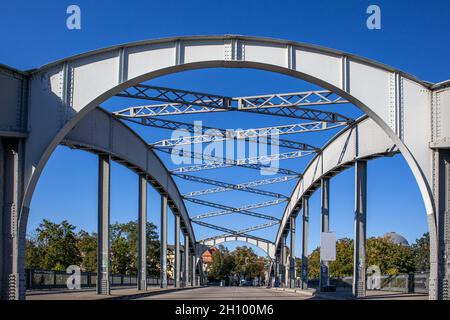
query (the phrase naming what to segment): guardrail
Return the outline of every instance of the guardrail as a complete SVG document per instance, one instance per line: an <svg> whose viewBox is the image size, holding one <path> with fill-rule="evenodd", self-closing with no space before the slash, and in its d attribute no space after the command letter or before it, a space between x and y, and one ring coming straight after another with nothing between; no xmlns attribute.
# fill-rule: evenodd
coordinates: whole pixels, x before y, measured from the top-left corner
<svg viewBox="0 0 450 320"><path fill-rule="evenodd" d="M37 290L60 289L67 288L67 281L71 274L68 274L64 271L26 269L26 290ZM130 286L137 285L137 275L112 274L110 277L110 286ZM89 272L81 272L81 288L95 288L97 280L97 273ZM160 286L160 278L156 276L147 277L147 282L148 286ZM168 277L168 285L173 285L173 279Z"/></svg>
<svg viewBox="0 0 450 320"><path fill-rule="evenodd" d="M429 274L425 272L423 273L406 274L390 275L382 275L380 278L381 285L379 290L388 291L407 293L421 293L428 294L429 278ZM345 277L341 278L331 278L329 284L340 288L346 288L351 289L352 285L353 277ZM312 279L307 283L311 287L319 287L319 279Z"/></svg>

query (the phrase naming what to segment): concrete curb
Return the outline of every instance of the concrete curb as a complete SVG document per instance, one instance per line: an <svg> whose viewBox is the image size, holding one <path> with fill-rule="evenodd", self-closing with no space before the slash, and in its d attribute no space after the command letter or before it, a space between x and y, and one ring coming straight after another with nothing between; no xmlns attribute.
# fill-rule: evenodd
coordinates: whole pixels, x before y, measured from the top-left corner
<svg viewBox="0 0 450 320"><path fill-rule="evenodd" d="M317 295L316 294L317 290L313 289L306 289L306 290L298 288L294 289L288 288L271 288L272 290L283 291L294 293L296 293L300 295L312 297Z"/></svg>
<svg viewBox="0 0 450 320"><path fill-rule="evenodd" d="M119 296L115 297L106 297L98 300L124 300L141 298L150 296L163 294L170 293L178 291L190 290L195 289L202 288L202 286L197 286L195 287L174 288L173 288L155 291L145 291L137 293L126 295Z"/></svg>

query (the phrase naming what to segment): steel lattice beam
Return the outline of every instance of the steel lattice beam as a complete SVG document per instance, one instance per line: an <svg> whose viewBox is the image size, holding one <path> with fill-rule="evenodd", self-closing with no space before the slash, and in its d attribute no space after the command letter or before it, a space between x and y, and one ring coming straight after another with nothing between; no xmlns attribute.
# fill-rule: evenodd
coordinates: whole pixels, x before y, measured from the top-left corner
<svg viewBox="0 0 450 320"><path fill-rule="evenodd" d="M317 151L317 148L305 143L285 139L273 138L272 135L266 133L266 131L262 134L257 134L258 129L251 129L247 130L228 130L223 135L219 130L216 135L209 134L162 140L152 144L153 148L173 148L179 146L206 143L210 143L231 140L237 139L240 140L246 140L250 142L261 143L271 145L276 145L287 148L306 151Z"/></svg>
<svg viewBox="0 0 450 320"><path fill-rule="evenodd" d="M274 135L295 134L307 132L312 132L328 130L347 125L346 122L335 123L316 121L318 122L313 122L275 126L262 128L250 129L244 129L239 131L239 135L243 138L249 138L257 136L269 135L274 136ZM148 117L150 118L143 118L139 119L131 118L121 118L123 119L135 123L147 126L171 130L184 130L191 133L205 135L216 136L215 132L219 132L222 136L226 137L228 129L217 128L200 125L196 125L191 123L182 122Z"/></svg>
<svg viewBox="0 0 450 320"><path fill-rule="evenodd" d="M222 211L213 212L199 215L195 216L190 219L196 220L213 217L229 214L236 213L247 215L269 220L275 221L279 221L279 219L275 217L263 214L250 211L252 209L254 209L271 206L286 202L286 199L283 199L268 201L261 203L247 205L237 208L224 205L208 201L198 199L194 198L184 198L188 201L198 204L215 208L222 209Z"/></svg>
<svg viewBox="0 0 450 320"><path fill-rule="evenodd" d="M163 87L151 86L143 84L138 84L122 91L115 96L130 98L147 100L165 102L172 104L172 106L181 105L202 107L209 108L229 109L230 102L231 98L210 94L184 90ZM135 110L131 107L129 115L134 116L139 116L140 112L139 110ZM160 105L160 108L165 109L170 108L168 104L166 108ZM138 111L137 113L133 111Z"/></svg>
<svg viewBox="0 0 450 320"><path fill-rule="evenodd" d="M268 196L276 198L280 198L287 199L285 195L268 191L257 189L250 187L246 187L242 185L238 185L220 181L193 176L189 175L177 174L175 176L182 178L186 180L214 185L222 187L226 189L233 190L239 190L252 193ZM197 192L192 192L188 194L184 195L185 198L207 194L211 193L203 193L200 191L195 191Z"/></svg>
<svg viewBox="0 0 450 320"><path fill-rule="evenodd" d="M248 228L246 229L237 231L219 226L208 223L207 223L200 221L192 221L192 223L198 224L198 225L216 230L224 232L226 232L226 235L242 236L254 239L258 241L262 241L272 243L272 242L262 238L251 235L246 234L246 232L249 232L258 230L271 227L272 226L278 224L277 222L273 222ZM200 241L200 242L209 240L209 238L201 240Z"/></svg>
<svg viewBox="0 0 450 320"><path fill-rule="evenodd" d="M199 242L203 242L210 241L226 237L233 236L254 237L256 236L249 235L246 233L255 231L268 228L278 224L277 222L269 222L269 223L258 225L244 229L238 230L233 230L229 229L227 230L234 231L233 233L228 232L228 233L223 234L199 240ZM256 237L262 241L270 243L274 243L273 242L262 238ZM210 226L214 226L216 225L208 224L206 225Z"/></svg>
<svg viewBox="0 0 450 320"><path fill-rule="evenodd" d="M122 91L117 96L124 97L158 101L169 102L165 104L130 107L113 113L119 117L128 118L141 118L168 115L173 115L210 112L239 111L258 113L279 116L284 116L315 121L322 121L334 123L341 122L352 123L352 119L338 113L305 108L305 106L311 106L348 103L349 102L327 90L255 96L231 98L208 94L168 88L156 87L141 84ZM231 105L232 101L238 105Z"/></svg>
<svg viewBox="0 0 450 320"><path fill-rule="evenodd" d="M187 180L218 186L218 188L213 188L190 192L184 195L184 197L193 197L229 191L233 190L237 190L249 192L259 194L271 196L272 192L267 191L253 188L257 186L268 185L276 183L286 182L297 178L294 176L285 176L253 181L237 184L233 184L210 179L183 174L172 174L175 176ZM283 198L287 198L283 195L280 195L276 193L272 193L274 197Z"/></svg>
<svg viewBox="0 0 450 320"><path fill-rule="evenodd" d="M198 165L181 167L171 170L172 173L192 172L210 169L223 168L237 166L255 169L261 169L278 173L290 175L300 175L298 173L288 169L277 168L264 165L263 163L267 163L274 161L293 159L303 157L315 153L315 151L299 151L276 154L245 158L235 160L233 159L221 158L199 153L182 150L178 150L182 153L179 157L189 157L192 159L199 159L211 163L202 164ZM157 149L167 153L172 153L170 149Z"/></svg>

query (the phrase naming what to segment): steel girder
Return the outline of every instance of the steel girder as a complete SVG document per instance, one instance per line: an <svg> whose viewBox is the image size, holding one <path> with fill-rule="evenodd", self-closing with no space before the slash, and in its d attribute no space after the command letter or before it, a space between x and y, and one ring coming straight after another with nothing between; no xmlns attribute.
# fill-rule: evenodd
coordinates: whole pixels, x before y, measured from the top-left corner
<svg viewBox="0 0 450 320"><path fill-rule="evenodd" d="M240 138L250 138L258 136L271 135L269 136L279 135L321 131L332 129L347 125L347 122L342 122L332 123L323 121L312 122L295 124L291 124L251 129L236 130L236 133L240 135ZM153 117L141 118L134 118L118 117L124 120L142 125L164 129L173 130L184 130L191 133L212 136L227 137L227 133L229 130L225 129L205 126L201 125L201 126L190 123L162 119ZM220 135L214 133L216 132L220 133Z"/></svg>
<svg viewBox="0 0 450 320"><path fill-rule="evenodd" d="M247 158L237 159L238 160L216 157L193 152L186 152L183 150L179 150L183 152L179 157L190 157L194 159L198 159L210 162L210 163L181 167L170 170L174 173L192 172L210 169L231 167L236 166L254 169L261 169L273 172L289 175L300 175L300 174L291 170L287 169L271 167L263 164L265 162L293 159L307 156L317 152L307 151L299 151L291 152ZM171 150L163 149L156 149L167 153L171 153Z"/></svg>
<svg viewBox="0 0 450 320"><path fill-rule="evenodd" d="M279 223L275 222L269 222L269 223L258 225L244 229L234 231L236 230L227 229L234 232L232 233L230 232L223 234L199 240L199 242L213 241L214 240L231 236L236 236L251 237L260 239L260 241L264 241L265 242L274 244L274 242L261 238L246 234L250 232L267 228L271 227ZM211 224L207 224L209 228L209 226L216 226ZM200 225L205 226L206 226L204 222ZM194 222L192 223L196 223L198 222ZM222 231L224 230L219 230Z"/></svg>
<svg viewBox="0 0 450 320"><path fill-rule="evenodd" d="M208 108L217 108L228 109L230 104L231 99L223 96L176 89L138 84L122 91L115 96L130 98L147 100L165 102L171 103L172 105L177 104L189 106L198 106ZM135 116L139 114L139 112L135 113L133 108L129 108L130 114L131 116ZM164 113L166 108L162 107L160 112Z"/></svg>
<svg viewBox="0 0 450 320"><path fill-rule="evenodd" d="M234 190L238 190L250 192L265 195L269 195L270 192L263 190L252 188L258 186L267 185L277 183L286 182L297 178L294 176L285 176L273 178L252 181L243 183L235 184L228 183L210 179L183 174L172 174L172 175L186 180L198 182L218 186L218 188L213 188L195 191L190 192L184 195L184 197L194 197L204 195L229 191ZM280 198L284 198L284 195L280 195ZM278 195L276 192L274 195Z"/></svg>
<svg viewBox="0 0 450 320"><path fill-rule="evenodd" d="M271 242L265 239L258 237L246 234L248 232L254 231L266 228L268 228L274 225L278 224L278 222L272 222L260 225L255 226L245 229L237 231L219 226L208 223L207 223L200 221L192 221L192 222L201 226L202 226L220 231L226 232L228 236L229 235L240 236L251 238L260 241L268 242L271 243ZM200 242L207 241L209 240L209 238L207 239L200 240Z"/></svg>
<svg viewBox="0 0 450 320"><path fill-rule="evenodd" d="M280 198L287 199L287 197L281 194L263 190L253 188L247 183L248 187L244 184L234 184L205 178L182 174L174 174L172 175L186 180L198 182L207 184L214 185L221 187L222 191L235 190L239 190L257 194L269 196L276 198ZM183 197L186 198L215 193L220 191L211 192L212 188L207 190L195 191L184 195ZM270 184L267 180L266 184ZM263 186L263 183L259 184ZM221 188L215 188L216 190ZM274 181L270 183L275 183ZM252 183L255 184L255 182Z"/></svg>
<svg viewBox="0 0 450 320"><path fill-rule="evenodd" d="M287 201L286 199L281 199L263 202L262 203L252 204L244 206L238 208L232 207L225 205L203 200L198 199L194 198L184 198L188 201L198 204L215 208L222 209L222 211L213 212L199 215L192 217L191 220L196 220L213 217L234 213L238 213L268 220L276 221L280 221L278 218L264 214L253 212L248 210L255 209L270 206L277 205L283 203Z"/></svg>
<svg viewBox="0 0 450 320"><path fill-rule="evenodd" d="M305 108L305 106L311 106L349 103L332 92L327 90L302 92L231 98L227 97L169 88L156 87L140 84L127 89L116 95L122 97L169 102L165 104L151 105L130 107L113 113L121 118L142 118L158 116L212 112L235 111L240 111L258 113L279 116L283 116L315 121L322 121L334 123L339 122L352 123L352 119L338 113ZM233 101L237 102L237 105L230 105Z"/></svg>

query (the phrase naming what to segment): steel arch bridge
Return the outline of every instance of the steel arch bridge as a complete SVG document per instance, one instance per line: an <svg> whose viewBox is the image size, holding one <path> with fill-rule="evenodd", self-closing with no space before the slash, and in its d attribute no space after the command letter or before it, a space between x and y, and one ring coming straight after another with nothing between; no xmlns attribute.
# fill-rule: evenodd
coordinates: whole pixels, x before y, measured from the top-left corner
<svg viewBox="0 0 450 320"><path fill-rule="evenodd" d="M365 294L366 160L399 152L403 155L416 180L425 205L430 236L430 270L429 299L448 299L450 233L450 81L435 84L423 81L394 68L344 52L290 41L230 35L169 38L131 43L77 55L25 72L5 66L0 66L0 190L2 206L1 231L1 296L5 299L25 299L24 263L25 235L31 199L38 180L47 161L57 146L62 144L96 153L99 157L99 243L98 293L109 293L109 217L110 161L118 161L140 175L139 202L140 244L144 243L146 212L146 190L148 181L161 194L162 244L162 258L166 255L167 204L175 215L176 241L176 285L181 282L180 229L185 238L183 282L195 282L199 240L195 236L192 223L223 231L222 238L233 237L255 238L250 232L272 225L280 224L273 246L275 283L285 285L296 276L291 257L287 273L286 235L295 234L296 216L302 211L302 286L307 284L306 260L309 210L308 197L320 187L322 194L322 231L328 231L329 203L329 178L350 166L355 165L355 258L353 291L357 297ZM324 90L236 98L153 86L143 83L157 77L183 71L218 67L258 69L275 72L310 82ZM161 119L165 115L198 114L206 112L243 112L288 117L306 121L295 125L237 131L225 135L223 130L215 128L217 133L203 132L188 139L159 141L150 145L123 122L129 121L152 127L195 131L192 124ZM178 146L231 139L253 140L268 136L262 143L274 144L295 150L261 159L227 159L212 157L201 165L179 168L169 171L157 156L156 151L169 152ZM235 166L261 170L261 161L290 159L316 154L303 173L280 169L284 177L234 184L203 178L202 182L216 187L184 195L180 193L173 177L194 181L199 178L185 173ZM203 217L189 217L184 200L220 209L211 215L240 214L271 220L266 224L243 230L234 230L202 222ZM234 190L276 197L275 201L239 207L231 207L198 199L198 195ZM285 139L273 139L273 135L319 131L342 126L346 128L321 148ZM159 103L128 108L111 114L97 107L113 96L151 101ZM289 180L298 177L298 183L289 197L261 191L257 186ZM350 102L365 113L365 117L355 120L341 114L316 107ZM281 220L252 210L287 201ZM140 245L139 288L145 288L145 245ZM295 252L295 241L290 242L290 251ZM198 154L189 153L184 155L197 159ZM166 278L163 262L162 279Z"/></svg>

